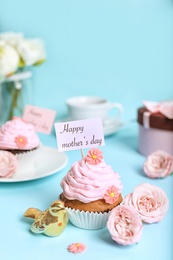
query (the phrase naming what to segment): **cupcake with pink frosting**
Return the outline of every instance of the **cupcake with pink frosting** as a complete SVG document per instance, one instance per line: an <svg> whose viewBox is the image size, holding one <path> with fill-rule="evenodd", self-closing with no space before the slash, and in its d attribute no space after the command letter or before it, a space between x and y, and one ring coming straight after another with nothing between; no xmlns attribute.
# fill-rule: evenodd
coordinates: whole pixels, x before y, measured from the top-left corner
<svg viewBox="0 0 173 260"><path fill-rule="evenodd" d="M60 184L63 190L63 191L60 195L60 199L65 202L66 209L68 213L70 221L76 226L80 228L89 229L99 229L105 227L108 219L109 212L118 205L122 202L122 197L121 192L123 187L118 173L113 171L112 167L108 165L104 162L102 152L98 149L91 149L86 156L79 161L75 162L67 173L62 180Z"/></svg>
<svg viewBox="0 0 173 260"><path fill-rule="evenodd" d="M23 119L18 117L14 117L12 120L8 121L1 126L0 131L0 150L8 151L16 155L18 159L22 159L26 157L26 155L29 156L36 154L34 153L37 149L38 148L40 143L39 138L36 133L33 125L24 121Z"/></svg>

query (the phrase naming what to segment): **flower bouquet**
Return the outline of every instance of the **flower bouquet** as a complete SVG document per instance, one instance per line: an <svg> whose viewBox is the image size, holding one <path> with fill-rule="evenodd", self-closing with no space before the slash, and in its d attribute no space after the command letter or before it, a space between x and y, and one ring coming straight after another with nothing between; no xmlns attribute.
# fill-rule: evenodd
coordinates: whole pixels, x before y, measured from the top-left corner
<svg viewBox="0 0 173 260"><path fill-rule="evenodd" d="M13 115L21 116L23 112L24 105L26 104L23 100L27 97L24 94L25 88L24 84L28 82L32 75L30 70L31 66L39 65L45 61L46 57L44 45L42 39L31 39L25 38L22 33L10 33L6 32L0 34L0 121L4 121L12 119Z"/></svg>

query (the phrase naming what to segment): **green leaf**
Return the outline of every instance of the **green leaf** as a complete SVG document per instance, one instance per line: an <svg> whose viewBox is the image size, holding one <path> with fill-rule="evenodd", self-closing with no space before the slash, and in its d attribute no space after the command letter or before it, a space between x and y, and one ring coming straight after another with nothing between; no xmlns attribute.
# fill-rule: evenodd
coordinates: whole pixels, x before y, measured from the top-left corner
<svg viewBox="0 0 173 260"><path fill-rule="evenodd" d="M41 60L35 63L34 66L37 66L45 62L45 59L44 59L42 60Z"/></svg>
<svg viewBox="0 0 173 260"><path fill-rule="evenodd" d="M22 58L20 58L19 65L20 68L25 67L25 63Z"/></svg>

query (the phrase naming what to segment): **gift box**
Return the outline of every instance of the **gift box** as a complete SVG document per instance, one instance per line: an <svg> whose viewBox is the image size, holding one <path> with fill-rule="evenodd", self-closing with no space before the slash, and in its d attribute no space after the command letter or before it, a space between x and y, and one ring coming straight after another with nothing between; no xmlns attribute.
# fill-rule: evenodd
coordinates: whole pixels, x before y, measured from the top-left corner
<svg viewBox="0 0 173 260"><path fill-rule="evenodd" d="M173 155L173 119L169 117L169 118L159 111L155 110L149 110L145 107L142 107L138 109L138 114L137 119L139 126L139 132L138 149L141 154L145 156L147 156L153 152L157 150L162 150L167 152L172 155Z"/></svg>

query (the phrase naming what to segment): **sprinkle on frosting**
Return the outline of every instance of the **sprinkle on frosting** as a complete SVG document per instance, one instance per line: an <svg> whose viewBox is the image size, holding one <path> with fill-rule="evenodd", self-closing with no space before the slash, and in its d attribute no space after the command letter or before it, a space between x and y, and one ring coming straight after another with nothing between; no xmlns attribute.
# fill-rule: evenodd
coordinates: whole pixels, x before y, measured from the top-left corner
<svg viewBox="0 0 173 260"><path fill-rule="evenodd" d="M68 246L68 251L74 253L81 253L85 251L86 250L86 246L82 243L72 243L72 244Z"/></svg>
<svg viewBox="0 0 173 260"><path fill-rule="evenodd" d="M94 149L94 148L88 151L88 155L85 157L87 158L85 158L88 163L93 165L97 165L102 161L103 157L102 153L98 148Z"/></svg>
<svg viewBox="0 0 173 260"><path fill-rule="evenodd" d="M21 148L25 147L28 143L28 141L26 137L24 136L19 135L19 136L16 137L15 140L16 143L19 148Z"/></svg>
<svg viewBox="0 0 173 260"><path fill-rule="evenodd" d="M112 204L117 200L120 193L118 189L113 185L109 187L106 191L103 197L104 198L106 203L111 204Z"/></svg>

